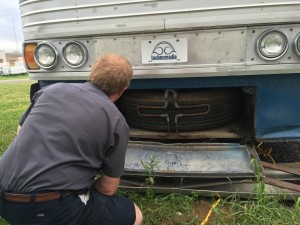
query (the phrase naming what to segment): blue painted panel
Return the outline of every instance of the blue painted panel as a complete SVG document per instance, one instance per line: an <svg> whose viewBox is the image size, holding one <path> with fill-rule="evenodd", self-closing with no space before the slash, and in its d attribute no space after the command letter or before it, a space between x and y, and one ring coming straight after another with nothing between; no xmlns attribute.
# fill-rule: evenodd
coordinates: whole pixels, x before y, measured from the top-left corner
<svg viewBox="0 0 300 225"><path fill-rule="evenodd" d="M289 85L283 85L261 86L257 86L256 118L255 125L256 123L256 139L300 139L300 84L291 84Z"/></svg>

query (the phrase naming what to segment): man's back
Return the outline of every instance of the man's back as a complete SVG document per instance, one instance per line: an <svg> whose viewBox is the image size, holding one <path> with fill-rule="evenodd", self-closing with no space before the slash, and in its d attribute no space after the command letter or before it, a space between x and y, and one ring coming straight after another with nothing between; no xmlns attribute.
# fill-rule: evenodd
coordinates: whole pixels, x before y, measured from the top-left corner
<svg viewBox="0 0 300 225"><path fill-rule="evenodd" d="M140 225L142 221L142 213L135 203L127 198L116 194L124 169L125 155L129 138L129 128L124 118L114 104L128 87L133 74L132 66L128 60L120 55L108 54L100 56L93 66L87 82L83 84L54 84L37 92L32 99L32 104L19 120L19 126L21 130L14 141L5 152L0 162L0 216L11 224L76 225L91 224L89 225L107 224ZM100 177L94 179L98 172L102 173Z"/></svg>
<svg viewBox="0 0 300 225"><path fill-rule="evenodd" d="M94 84L88 82L83 84L54 84L38 92L34 100L34 106L23 125L20 133L3 156L0 167L1 189L16 192L24 192L58 190L76 190L87 187L91 183L95 176L95 174L101 170L106 170L101 166L108 164L106 156L111 148L114 146L115 135L128 133L128 128L124 119L115 106L106 94ZM124 164L124 162L114 158L110 160L117 160L120 165L119 169L112 171L107 170L107 174L111 173L118 176ZM121 157L126 151L120 150ZM127 141L121 144L127 147ZM126 136L123 140L129 140Z"/></svg>

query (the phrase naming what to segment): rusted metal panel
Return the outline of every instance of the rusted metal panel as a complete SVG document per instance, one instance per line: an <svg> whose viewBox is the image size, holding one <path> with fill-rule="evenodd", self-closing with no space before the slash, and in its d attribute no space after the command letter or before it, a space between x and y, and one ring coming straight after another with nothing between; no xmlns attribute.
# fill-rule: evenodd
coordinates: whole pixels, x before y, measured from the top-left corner
<svg viewBox="0 0 300 225"><path fill-rule="evenodd" d="M284 181L271 178L265 177L264 180L265 183L279 187L284 188L286 189L295 191L300 193L300 185L295 184L287 182Z"/></svg>
<svg viewBox="0 0 300 225"><path fill-rule="evenodd" d="M274 164L266 162L261 162L262 164L262 166L276 170L285 172L293 174L298 175L300 176L300 169L291 168L278 164Z"/></svg>

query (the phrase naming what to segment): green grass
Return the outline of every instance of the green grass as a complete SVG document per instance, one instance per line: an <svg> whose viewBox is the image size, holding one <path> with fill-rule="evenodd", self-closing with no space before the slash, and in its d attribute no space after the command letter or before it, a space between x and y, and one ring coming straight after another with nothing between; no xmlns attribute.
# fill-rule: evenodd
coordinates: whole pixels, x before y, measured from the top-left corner
<svg viewBox="0 0 300 225"><path fill-rule="evenodd" d="M260 225L271 225L275 224L282 225L295 225L300 224L300 212L299 199L293 207L284 206L276 196L272 195L264 195L263 197L256 200L248 200L242 201L238 199L231 199L223 200L219 207L215 211L216 215L215 220L213 224L247 225L251 224Z"/></svg>
<svg viewBox="0 0 300 225"><path fill-rule="evenodd" d="M254 224L261 225L294 225L299 224L300 218L300 199L288 205L284 204L275 196L265 194L263 182L262 182L254 195L255 200L243 200L232 197L226 199L222 199L220 203L213 211L212 217L206 225L210 224L219 225L250 225ZM195 224L200 225L202 221L205 217L199 218L199 212L203 211L202 205L194 204L204 199L196 194L187 195L175 194L155 194L152 192L141 193L137 192L120 190L119 193L133 200L142 210L144 217L144 221L143 225L172 225ZM29 92L31 81L27 81L22 83L0 83L0 155L5 151L16 135L16 129L18 122L19 115L29 106ZM212 198L204 201L211 205L216 201ZM5 221L0 218L0 225L8 225ZM153 178L155 183L155 177L150 172L148 178Z"/></svg>
<svg viewBox="0 0 300 225"><path fill-rule="evenodd" d="M29 75L27 74L17 74L15 75L1 75L0 77L0 81L3 80L7 80L20 79L24 79L29 78Z"/></svg>
<svg viewBox="0 0 300 225"><path fill-rule="evenodd" d="M182 224L199 225L200 221L198 217L194 212L193 206L196 198L198 198L193 195L184 195L172 193L173 194L155 194L141 193L130 191L126 191L120 190L119 193L120 194L127 197L135 202L140 208L143 213L144 220L143 225L165 225Z"/></svg>
<svg viewBox="0 0 300 225"><path fill-rule="evenodd" d="M29 98L29 94L31 81L20 83L11 83L7 84L3 83L0 83L0 110L1 108L0 117L0 125L1 123L0 130L0 155L4 152L8 146L12 141L16 134L16 130L18 123L18 119L22 112L26 110L30 103Z"/></svg>

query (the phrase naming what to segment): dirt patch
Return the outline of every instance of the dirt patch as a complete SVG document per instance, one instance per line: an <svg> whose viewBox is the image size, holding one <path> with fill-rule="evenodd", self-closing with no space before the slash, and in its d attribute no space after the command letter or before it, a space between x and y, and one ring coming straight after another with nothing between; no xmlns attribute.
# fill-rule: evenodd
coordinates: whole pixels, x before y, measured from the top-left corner
<svg viewBox="0 0 300 225"><path fill-rule="evenodd" d="M196 200L194 203L194 210L195 214L197 214L200 221L203 222L205 220L209 213L215 203L216 202L205 200ZM211 224L211 222L210 222L214 217L215 219L215 214L213 210L212 211L210 215L206 224L207 225Z"/></svg>

